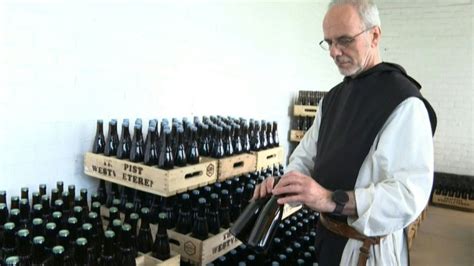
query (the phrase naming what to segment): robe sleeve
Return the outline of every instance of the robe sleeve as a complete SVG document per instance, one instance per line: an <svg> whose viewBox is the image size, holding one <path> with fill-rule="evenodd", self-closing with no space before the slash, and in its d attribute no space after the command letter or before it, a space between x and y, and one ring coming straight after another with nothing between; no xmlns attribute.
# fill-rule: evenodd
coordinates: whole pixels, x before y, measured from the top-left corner
<svg viewBox="0 0 474 266"><path fill-rule="evenodd" d="M376 138L364 164L371 165L365 170L361 168L356 185L355 196L358 217L349 217L348 221L350 225L363 234L370 236L386 235L404 228L416 219L428 202L433 182L433 141L429 117L426 109L422 101L414 97L410 97L401 103L390 116Z"/></svg>
<svg viewBox="0 0 474 266"><path fill-rule="evenodd" d="M319 110L318 110L314 121L312 125L308 130L290 157L288 166L286 168L285 172L297 171L309 176L312 176L314 169L314 162L316 157L317 151L317 144L319 132L321 121L322 105L323 99L321 99L319 105Z"/></svg>

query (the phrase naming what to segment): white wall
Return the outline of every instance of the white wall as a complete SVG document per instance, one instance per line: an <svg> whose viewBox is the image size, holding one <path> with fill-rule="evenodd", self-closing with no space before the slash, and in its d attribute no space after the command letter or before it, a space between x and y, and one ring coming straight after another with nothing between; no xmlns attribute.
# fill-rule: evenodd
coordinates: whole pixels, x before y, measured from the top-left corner
<svg viewBox="0 0 474 266"><path fill-rule="evenodd" d="M279 121L280 139L285 147L289 125L289 106L294 93L300 89L326 90L341 79L327 54L316 45L322 37L321 23L326 4L305 2L284 2L269 3L253 1L200 2L184 1L97 1L62 1L38 2L30 1L1 1L0 6L0 87L0 148L0 189L7 189L8 197L19 194L20 186L29 186L31 191L37 190L38 183L48 183L50 189L57 180L64 180L65 184L75 183L77 187L95 188L95 182L83 174L83 154L91 149L96 119L117 119L142 117L146 122L149 118L187 117L218 114Z"/></svg>
<svg viewBox="0 0 474 266"><path fill-rule="evenodd" d="M474 16L473 4L471 0L431 1L426 0L410 1L398 1L384 0L378 1L382 22L382 40L381 44L383 59L399 63L403 65L411 76L418 80L423 86L421 91L427 99L431 102L437 113L438 119L438 126L435 138L435 171L469 175L474 175L474 98L473 20Z"/></svg>
<svg viewBox="0 0 474 266"><path fill-rule="evenodd" d="M48 183L50 188L58 179L82 187L95 188L95 181L83 175L83 154L91 149L96 119L144 118L187 117L217 114L279 121L280 139L286 148L291 99L298 89L327 90L341 80L337 70L327 54L316 45L322 37L321 23L326 9L326 1L138 1L75 1L57 0L39 3L32 1L0 1L0 74L0 168L0 189L6 189L9 196L18 194L21 185L36 190L39 183ZM423 93L433 104L438 113L439 123L435 143L435 170L473 175L474 134L472 129L474 116L473 77L472 1L465 0L445 1L384 1L379 1L383 26L382 52L384 60L401 63L424 86Z"/></svg>

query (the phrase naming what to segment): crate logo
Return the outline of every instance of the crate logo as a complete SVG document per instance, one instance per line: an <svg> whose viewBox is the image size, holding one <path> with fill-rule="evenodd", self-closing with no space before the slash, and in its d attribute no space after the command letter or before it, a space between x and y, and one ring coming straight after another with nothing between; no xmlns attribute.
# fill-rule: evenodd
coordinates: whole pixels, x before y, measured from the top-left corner
<svg viewBox="0 0 474 266"><path fill-rule="evenodd" d="M215 168L213 164L209 164L206 169L206 174L209 178L210 177L214 174Z"/></svg>
<svg viewBox="0 0 474 266"><path fill-rule="evenodd" d="M212 248L212 254L215 254L225 250L227 250L238 240L229 232L228 232L223 235L223 237L222 242L218 245Z"/></svg>
<svg viewBox="0 0 474 266"><path fill-rule="evenodd" d="M188 241L184 243L184 250L188 255L192 255L196 254L196 247L192 242Z"/></svg>

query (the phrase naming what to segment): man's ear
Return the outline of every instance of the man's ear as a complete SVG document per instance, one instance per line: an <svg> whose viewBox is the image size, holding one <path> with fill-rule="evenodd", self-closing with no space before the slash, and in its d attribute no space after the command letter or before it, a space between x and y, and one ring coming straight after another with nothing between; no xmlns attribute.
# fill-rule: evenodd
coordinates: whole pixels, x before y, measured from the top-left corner
<svg viewBox="0 0 474 266"><path fill-rule="evenodd" d="M381 28L379 26L375 26L371 31L372 40L371 43L371 47L373 48L378 47L379 42L381 37Z"/></svg>

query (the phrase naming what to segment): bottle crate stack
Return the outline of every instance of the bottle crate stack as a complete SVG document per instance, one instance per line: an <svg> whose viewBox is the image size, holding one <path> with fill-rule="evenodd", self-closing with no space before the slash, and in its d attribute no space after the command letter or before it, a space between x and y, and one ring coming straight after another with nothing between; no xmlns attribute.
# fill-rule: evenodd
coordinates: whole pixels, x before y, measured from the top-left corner
<svg viewBox="0 0 474 266"><path fill-rule="evenodd" d="M293 109L293 115L292 128L290 134L290 141L295 142L299 142L303 138L305 133L311 126L317 113L320 100L324 96L326 92L318 91L306 91L300 90L294 104Z"/></svg>
<svg viewBox="0 0 474 266"><path fill-rule="evenodd" d="M212 205L213 197L218 199L220 207L227 205L232 208L235 201L247 202L253 194L253 188L267 176L280 174L282 170L283 150L279 145L277 124L264 121L236 119L229 117L211 116L200 119L196 117L190 123L185 117L181 122L174 118L171 127L165 118L158 127L158 120L150 120L146 140L141 136L142 122L138 118L135 122L133 140L127 132L129 125L128 119L123 121L121 137L118 136L116 119L109 121L108 137L104 137L102 120L98 120L96 136L94 142L93 151L85 154L84 167L84 174L101 179L99 190L105 190L105 180L112 183L109 200L101 212L106 220L110 211L122 210L122 221L127 215L124 209L127 201L134 201L138 194L142 198L148 198L150 209L150 217L157 217L156 213L165 212L170 219L167 229L171 251L181 255L181 264L193 264L204 265L240 245L239 241L229 233L229 227L236 215L231 213L232 220L217 228L215 227L202 237L177 224L181 202L187 198L194 204L204 200L207 214ZM284 211L286 217L300 208L285 206ZM151 231L157 231L156 221L150 221ZM193 220L198 221L198 215L194 214ZM123 205L120 209L118 200ZM126 146L127 138L131 140Z"/></svg>
<svg viewBox="0 0 474 266"><path fill-rule="evenodd" d="M474 212L474 178L471 176L466 176L442 173L435 173L432 197L432 203L439 206L461 210L463 211Z"/></svg>

